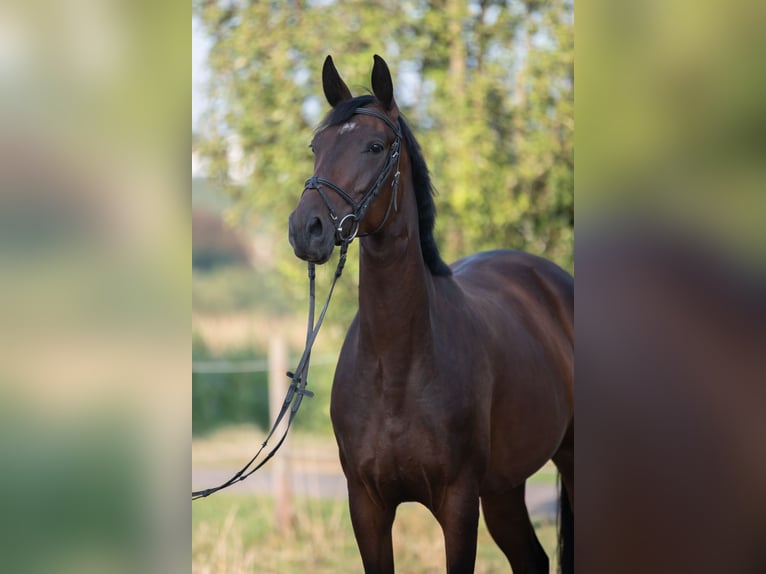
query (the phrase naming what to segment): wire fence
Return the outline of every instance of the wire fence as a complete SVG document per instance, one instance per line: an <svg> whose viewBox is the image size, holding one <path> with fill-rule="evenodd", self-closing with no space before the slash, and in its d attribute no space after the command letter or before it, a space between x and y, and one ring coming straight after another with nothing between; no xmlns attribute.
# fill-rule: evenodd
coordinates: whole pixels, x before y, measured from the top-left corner
<svg viewBox="0 0 766 574"><path fill-rule="evenodd" d="M192 361L192 374L229 374L269 372L269 359L255 359L253 360L204 360ZM311 365L323 365L334 364L337 360L337 355L326 354L313 357L312 355ZM295 357L290 359L290 364L297 364L299 357Z"/></svg>

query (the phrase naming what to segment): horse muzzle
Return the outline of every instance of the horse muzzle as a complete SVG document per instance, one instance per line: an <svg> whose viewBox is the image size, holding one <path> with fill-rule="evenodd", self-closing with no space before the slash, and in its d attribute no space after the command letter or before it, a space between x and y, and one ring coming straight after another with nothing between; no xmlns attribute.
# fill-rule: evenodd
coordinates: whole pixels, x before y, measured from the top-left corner
<svg viewBox="0 0 766 574"><path fill-rule="evenodd" d="M335 230L329 218L318 216L312 213L302 214L299 206L289 217L289 241L297 257L308 262L322 264L329 260L335 245Z"/></svg>

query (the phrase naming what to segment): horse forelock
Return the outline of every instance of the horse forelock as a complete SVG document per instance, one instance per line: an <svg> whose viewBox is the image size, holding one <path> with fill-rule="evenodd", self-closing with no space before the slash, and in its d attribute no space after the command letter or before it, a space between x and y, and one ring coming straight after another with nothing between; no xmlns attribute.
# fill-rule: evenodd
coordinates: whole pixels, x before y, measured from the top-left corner
<svg viewBox="0 0 766 574"><path fill-rule="evenodd" d="M422 254L425 262L432 274L442 276L451 275L451 270L441 257L433 233L436 216L436 209L434 201L434 188L432 184L428 168L419 145L401 112L398 120L410 159L412 171L412 178L418 212L420 241ZM317 132L329 127L335 126L349 121L357 108L368 106L376 101L375 96L366 94L349 99L339 103L331 110L317 128Z"/></svg>
<svg viewBox="0 0 766 574"><path fill-rule="evenodd" d="M335 107L331 109L316 129L317 132L321 131L326 128L338 125L351 119L354 114L356 109L360 107L366 107L377 100L373 95L364 94L338 103Z"/></svg>

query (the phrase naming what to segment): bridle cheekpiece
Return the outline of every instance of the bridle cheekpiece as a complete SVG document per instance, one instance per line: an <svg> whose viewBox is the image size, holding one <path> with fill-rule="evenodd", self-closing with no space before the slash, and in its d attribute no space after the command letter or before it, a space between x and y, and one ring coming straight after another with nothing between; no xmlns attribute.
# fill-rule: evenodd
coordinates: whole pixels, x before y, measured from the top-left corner
<svg viewBox="0 0 766 574"><path fill-rule="evenodd" d="M392 184L392 189L391 199L382 222L372 231L362 235L370 235L379 231L385 224L390 214L392 206L398 211L397 200L398 184L400 176L399 166L400 158L400 149L402 136L400 128L388 117L374 110L366 108L356 108L353 115L358 114L373 116L385 122L392 130L396 137L391 146L390 153L386 164L375 181L358 203L350 194L334 183L326 179L314 175L305 182L304 191L313 189L317 191L328 209L330 218L335 230L335 239L336 245L348 244L357 236L360 223L372 201L379 193L384 183L396 166ZM323 187L329 188L337 194L352 207L352 211L340 218L332 205ZM344 235L344 226L348 220L352 224L348 232Z"/></svg>

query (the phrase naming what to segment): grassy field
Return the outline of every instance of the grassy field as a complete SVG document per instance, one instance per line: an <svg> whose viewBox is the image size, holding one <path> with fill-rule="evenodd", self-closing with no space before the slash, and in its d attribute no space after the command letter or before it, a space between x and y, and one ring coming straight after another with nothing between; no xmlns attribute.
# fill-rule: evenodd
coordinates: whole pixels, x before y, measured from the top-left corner
<svg viewBox="0 0 766 574"><path fill-rule="evenodd" d="M320 574L362 572L361 562L355 543L345 501L299 498L295 500L293 525L290 532L280 533L274 527L274 509L270 497L219 494L193 504L192 523L192 574ZM444 543L438 524L424 507L414 504L404 504L398 510L393 533L397 572L416 574L444 571ZM482 521L480 527L476 572L486 574L510 571L507 561L491 539ZM555 566L555 524L535 524L540 539Z"/></svg>
<svg viewBox="0 0 766 574"><path fill-rule="evenodd" d="M274 526L274 506L271 498L263 495L220 493L192 504L192 522L193 574L311 574L361 572L361 562L353 535L346 500L294 497L294 515L290 531L281 533ZM412 574L442 572L445 567L443 536L437 522L424 507L413 503L399 506L394 527L394 543L397 572ZM229 427L193 442L193 464L195 468L238 468L254 445L262 439L262 433L253 427ZM338 473L337 451L332 438L299 433L291 437L290 455L302 469L322 473ZM491 539L482 521L480 525L476 573L510 573L506 559ZM534 524L538 535L555 568L556 528L552 521ZM530 484L551 484L555 482L555 468L548 464L529 480Z"/></svg>

